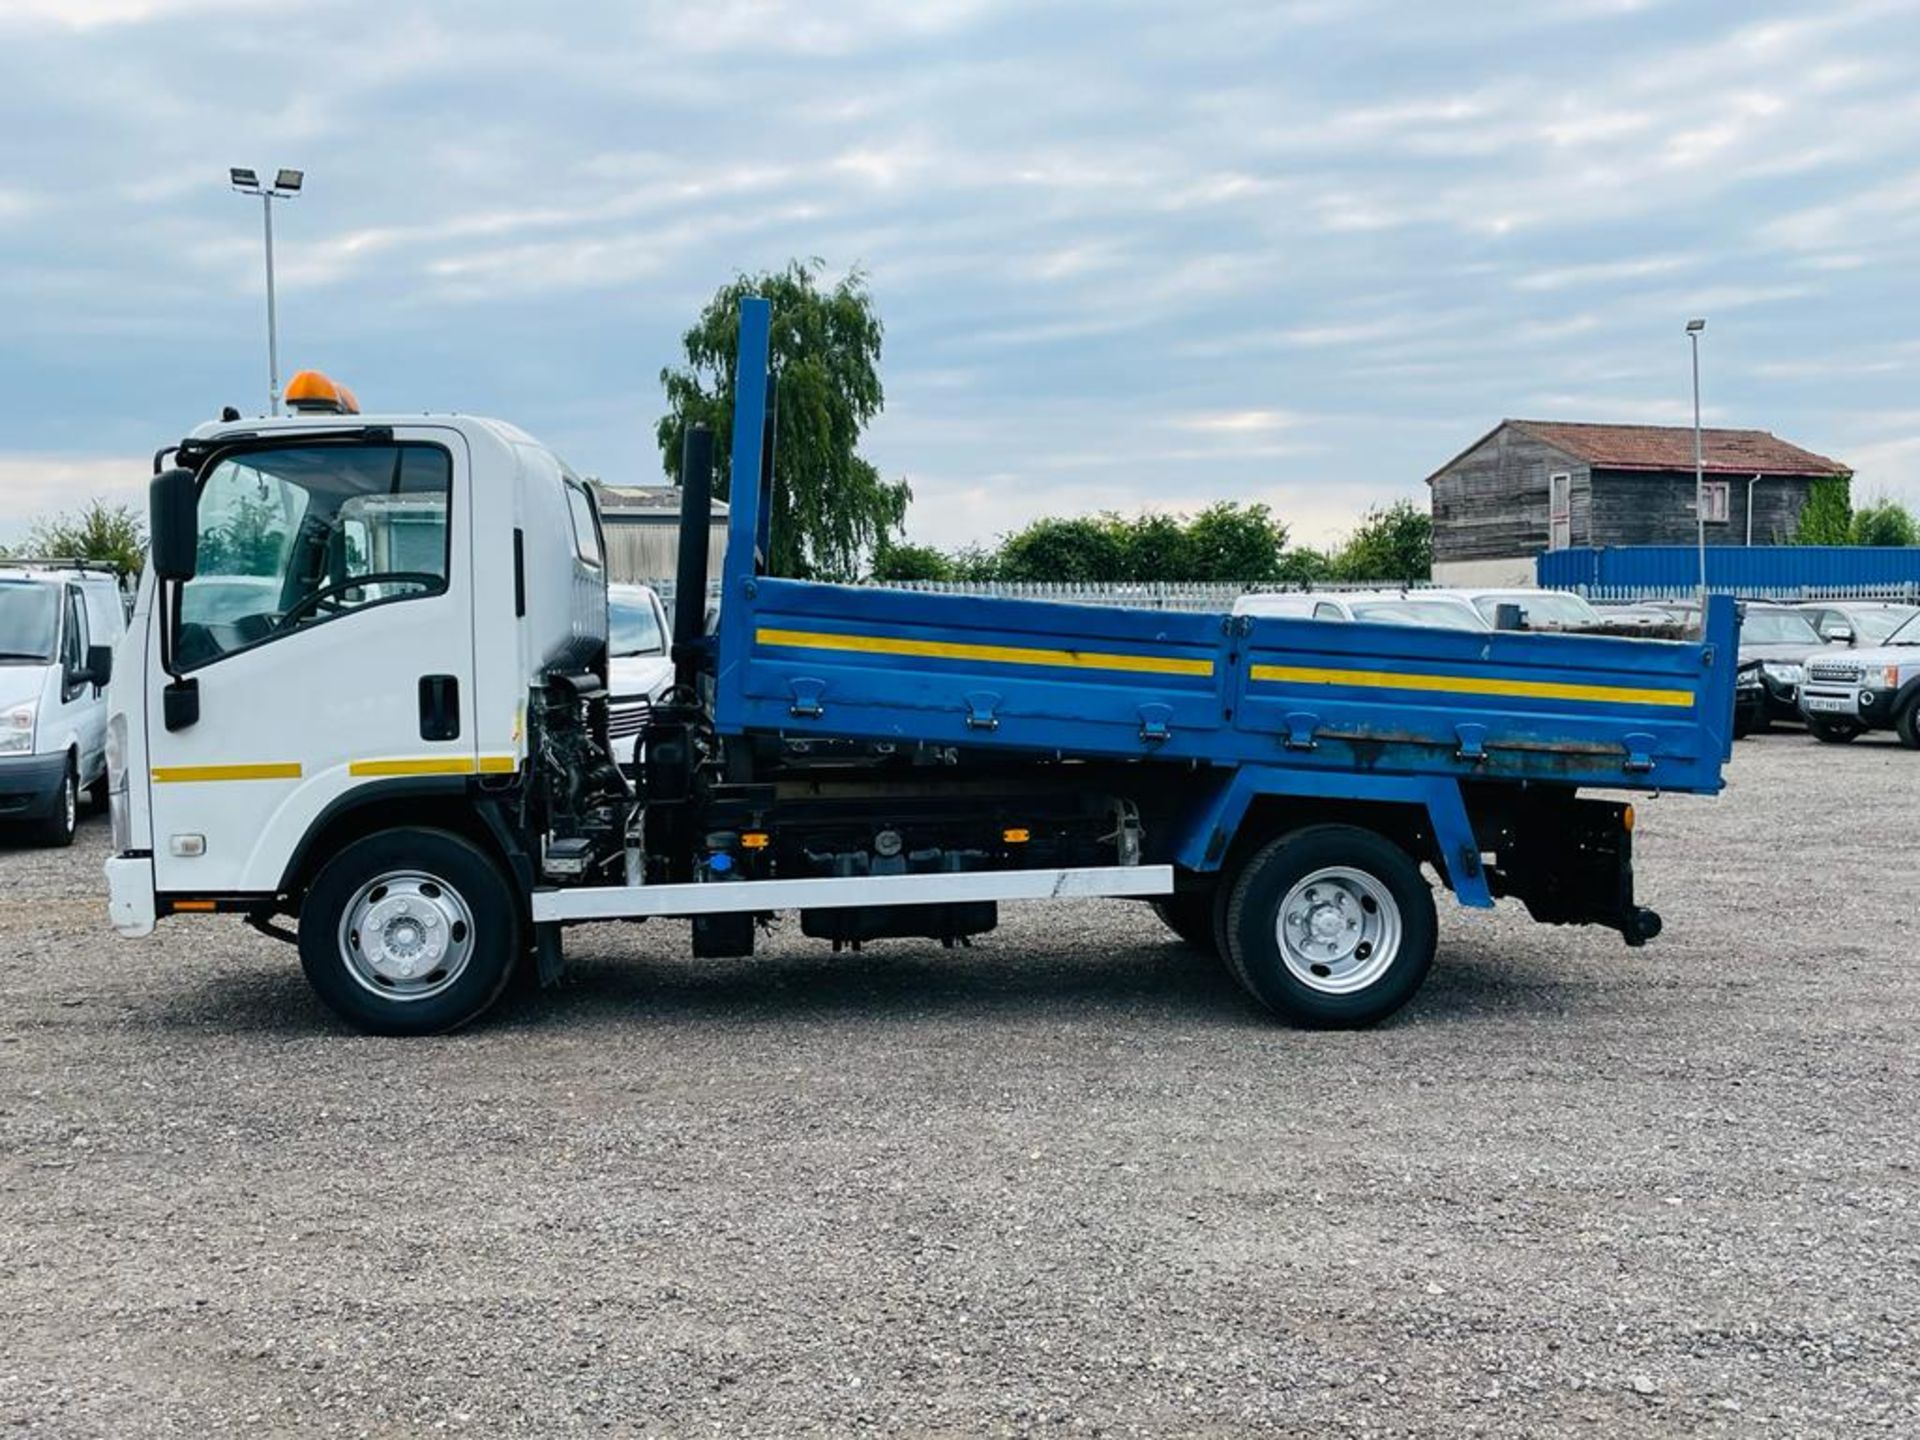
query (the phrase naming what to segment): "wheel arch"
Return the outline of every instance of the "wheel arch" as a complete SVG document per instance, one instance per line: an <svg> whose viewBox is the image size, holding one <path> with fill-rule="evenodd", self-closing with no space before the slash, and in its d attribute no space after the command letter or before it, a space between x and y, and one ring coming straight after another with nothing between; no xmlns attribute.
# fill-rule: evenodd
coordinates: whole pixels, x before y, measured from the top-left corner
<svg viewBox="0 0 1920 1440"><path fill-rule="evenodd" d="M330 802L319 814L289 858L276 891L297 909L298 899L327 861L352 842L383 830L401 828L429 828L447 831L475 844L510 876L518 872L498 827L489 824L476 804L469 779L456 776L421 776L382 780L355 787Z"/></svg>

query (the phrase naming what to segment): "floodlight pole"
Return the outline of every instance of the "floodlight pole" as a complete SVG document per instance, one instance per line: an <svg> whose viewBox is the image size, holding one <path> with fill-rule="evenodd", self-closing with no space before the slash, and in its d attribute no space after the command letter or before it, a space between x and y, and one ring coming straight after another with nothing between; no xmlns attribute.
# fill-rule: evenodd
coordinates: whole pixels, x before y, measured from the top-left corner
<svg viewBox="0 0 1920 1440"><path fill-rule="evenodd" d="M283 169L276 172L272 183L262 184L254 170L236 167L229 170L231 185L239 193L262 199L265 261L269 363L269 415L279 415L281 394L277 352L277 315L272 213L273 201L291 198L300 192L304 177L300 170Z"/></svg>
<svg viewBox="0 0 1920 1440"><path fill-rule="evenodd" d="M277 358L277 324L272 215L273 190L262 191L266 278L267 322L269 358L270 391L269 415L279 415L281 390Z"/></svg>
<svg viewBox="0 0 1920 1440"><path fill-rule="evenodd" d="M1694 464L1696 479L1696 515L1699 595L1703 625L1707 592L1707 569L1704 476L1699 367L1699 337L1705 326L1704 318L1687 322L1686 332L1691 343L1693 398Z"/></svg>

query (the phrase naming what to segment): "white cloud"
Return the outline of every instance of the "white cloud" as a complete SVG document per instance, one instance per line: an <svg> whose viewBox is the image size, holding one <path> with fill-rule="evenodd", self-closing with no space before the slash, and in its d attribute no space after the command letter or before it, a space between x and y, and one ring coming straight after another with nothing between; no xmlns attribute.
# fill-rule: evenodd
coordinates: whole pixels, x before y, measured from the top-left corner
<svg viewBox="0 0 1920 1440"><path fill-rule="evenodd" d="M73 510L96 498L144 509L151 472L150 456L104 457L0 454L0 542L18 547L35 520Z"/></svg>

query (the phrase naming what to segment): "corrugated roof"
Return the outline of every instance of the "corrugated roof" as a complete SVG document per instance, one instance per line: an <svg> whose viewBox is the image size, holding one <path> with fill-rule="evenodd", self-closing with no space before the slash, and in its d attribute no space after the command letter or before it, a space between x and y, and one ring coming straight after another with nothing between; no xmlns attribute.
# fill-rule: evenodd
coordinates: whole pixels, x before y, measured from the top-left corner
<svg viewBox="0 0 1920 1440"><path fill-rule="evenodd" d="M603 514L615 511L638 511L658 514L664 512L677 518L681 503L681 490L675 485L655 485L629 486L596 483ZM712 503L712 514L724 517L728 512L727 502L715 499Z"/></svg>
<svg viewBox="0 0 1920 1440"><path fill-rule="evenodd" d="M1592 465L1613 469L1660 471L1692 471L1694 431L1688 426L1660 426L1521 420L1505 422ZM1847 473L1847 465L1786 442L1766 431L1702 428L1703 468L1724 473L1825 476Z"/></svg>

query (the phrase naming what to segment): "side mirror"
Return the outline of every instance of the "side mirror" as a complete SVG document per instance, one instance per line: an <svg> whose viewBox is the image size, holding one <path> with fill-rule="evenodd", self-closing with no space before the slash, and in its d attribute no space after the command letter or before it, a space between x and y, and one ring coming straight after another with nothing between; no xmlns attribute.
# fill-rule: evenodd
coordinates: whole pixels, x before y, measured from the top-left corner
<svg viewBox="0 0 1920 1440"><path fill-rule="evenodd" d="M104 645L90 645L87 651L84 678L95 686L104 688L110 683L113 666L113 649Z"/></svg>
<svg viewBox="0 0 1920 1440"><path fill-rule="evenodd" d="M195 477L192 471L173 467L155 476L150 484L150 559L157 578L163 581L183 582L193 578L197 567L197 501Z"/></svg>
<svg viewBox="0 0 1920 1440"><path fill-rule="evenodd" d="M1838 625L1829 628L1826 632L1824 638L1831 642L1850 646L1854 643L1855 633L1851 627L1843 625Z"/></svg>

